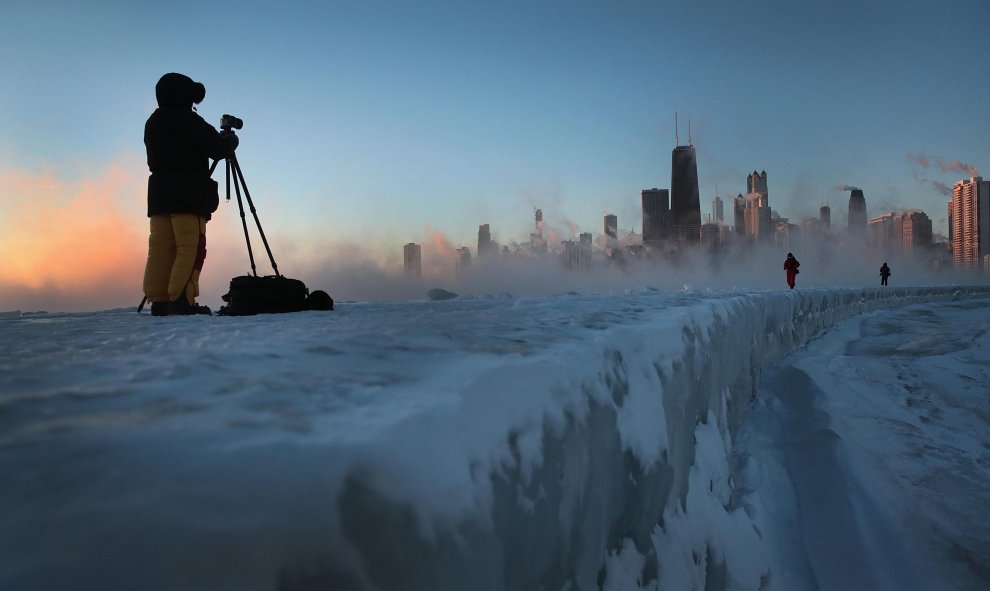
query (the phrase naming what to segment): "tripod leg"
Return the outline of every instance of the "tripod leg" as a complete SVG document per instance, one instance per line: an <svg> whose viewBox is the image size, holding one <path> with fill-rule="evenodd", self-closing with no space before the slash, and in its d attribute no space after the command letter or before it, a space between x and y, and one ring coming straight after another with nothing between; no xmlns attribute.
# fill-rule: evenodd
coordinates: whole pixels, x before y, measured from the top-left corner
<svg viewBox="0 0 990 591"><path fill-rule="evenodd" d="M241 219L244 234L249 256L251 266L252 274L257 277L256 267L246 222L246 218L242 201L240 187L238 183L238 176L236 173L233 178L233 182ZM230 175L230 168L232 164L235 169L235 173L239 170L236 161L233 157L227 160L227 171L228 183L227 190L229 199Z"/></svg>
<svg viewBox="0 0 990 591"><path fill-rule="evenodd" d="M244 180L242 171L235 157L231 157L230 161L234 169L235 179L239 178L239 184L244 188L244 193L255 221L272 266L274 272L276 276L280 276L277 266L254 205L246 184ZM239 185L235 181L235 188ZM241 211L243 219L243 207ZM240 199L239 192L238 199ZM247 232L245 226L245 233Z"/></svg>

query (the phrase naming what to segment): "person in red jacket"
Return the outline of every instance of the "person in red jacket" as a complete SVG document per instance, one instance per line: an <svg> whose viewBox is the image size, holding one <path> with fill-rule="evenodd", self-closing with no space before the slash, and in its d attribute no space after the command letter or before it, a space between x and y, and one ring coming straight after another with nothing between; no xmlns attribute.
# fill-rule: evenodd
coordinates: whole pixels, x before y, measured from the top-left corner
<svg viewBox="0 0 990 591"><path fill-rule="evenodd" d="M786 272L787 282L790 289L794 289L796 276L799 272L800 263L794 256L792 253L788 253L783 266Z"/></svg>

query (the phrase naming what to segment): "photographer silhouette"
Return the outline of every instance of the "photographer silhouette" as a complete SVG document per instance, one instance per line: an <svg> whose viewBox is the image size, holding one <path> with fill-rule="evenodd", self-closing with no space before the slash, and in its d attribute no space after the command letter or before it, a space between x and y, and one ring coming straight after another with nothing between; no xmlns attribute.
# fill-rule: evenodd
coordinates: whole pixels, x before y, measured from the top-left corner
<svg viewBox="0 0 990 591"><path fill-rule="evenodd" d="M156 84L156 96L159 106L146 121L144 139L150 173L147 200L150 223L149 248L143 283L144 292L154 316L200 314L211 314L210 308L195 304L199 293L199 279L206 254L206 224L219 204L218 184L210 177L210 158L221 159L232 156L239 140L230 130L219 132L192 109L205 98L205 86L180 73L167 73Z"/></svg>

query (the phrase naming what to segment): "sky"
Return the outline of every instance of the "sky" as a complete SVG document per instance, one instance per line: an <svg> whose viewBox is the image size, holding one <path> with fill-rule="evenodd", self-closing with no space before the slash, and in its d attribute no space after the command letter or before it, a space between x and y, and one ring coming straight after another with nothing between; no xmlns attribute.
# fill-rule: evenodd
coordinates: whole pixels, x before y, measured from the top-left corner
<svg viewBox="0 0 990 591"><path fill-rule="evenodd" d="M434 244L439 252L476 244L478 224L488 223L497 242L525 241L533 226L533 208L542 208L547 226L561 239L602 232L604 214L615 213L622 230L640 232L639 194L643 188L668 187L675 136L697 148L702 214L707 215L716 192L726 198L745 192L748 172L766 170L771 208L793 221L814 214L823 201L833 205L833 220L843 224L849 185L864 189L869 215L910 207L927 211L937 233L945 233L945 187L986 168L990 160L985 29L990 6L981 1L745 2L722 0L674 3L630 0L558 2L255 2L237 3L51 2L7 1L0 29L0 202L0 308L31 308L32 301L66 309L131 304L121 285L138 294L146 247L144 123L155 108L154 85L162 74L176 70L206 84L207 96L197 111L215 126L225 112L245 119L237 156L281 271L359 266L387 275L398 271L405 242ZM223 203L208 229L207 284L248 269L236 205Z"/></svg>

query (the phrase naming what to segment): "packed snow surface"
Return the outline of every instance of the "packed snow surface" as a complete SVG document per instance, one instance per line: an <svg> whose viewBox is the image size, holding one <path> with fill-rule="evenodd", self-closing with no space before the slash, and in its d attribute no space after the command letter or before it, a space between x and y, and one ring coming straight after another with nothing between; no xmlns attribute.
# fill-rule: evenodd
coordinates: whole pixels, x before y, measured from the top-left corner
<svg viewBox="0 0 990 591"><path fill-rule="evenodd" d="M826 289L751 293L637 291L618 294L514 298L510 296L385 303L338 303L336 311L250 317L152 317L127 310L69 314L3 314L0 323L0 589L236 589L240 590L401 589L978 589L990 584L989 481L990 469L990 288L966 287Z"/></svg>

